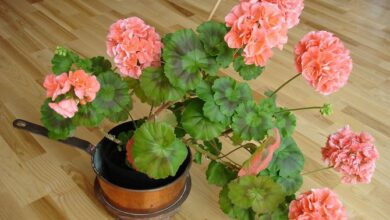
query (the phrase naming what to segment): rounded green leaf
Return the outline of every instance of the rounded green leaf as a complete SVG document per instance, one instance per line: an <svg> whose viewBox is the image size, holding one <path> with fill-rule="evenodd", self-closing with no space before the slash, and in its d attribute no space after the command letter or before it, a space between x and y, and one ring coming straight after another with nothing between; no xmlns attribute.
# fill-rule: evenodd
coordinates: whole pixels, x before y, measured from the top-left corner
<svg viewBox="0 0 390 220"><path fill-rule="evenodd" d="M186 106L181 119L181 123L186 132L196 139L206 140L210 140L218 136L224 131L225 127L222 123L213 122L204 116L202 108L204 103L201 100L197 99L192 101Z"/></svg>
<svg viewBox="0 0 390 220"><path fill-rule="evenodd" d="M110 61L101 56L97 56L90 59L92 63L91 69L94 74L95 75L99 75L101 73L111 70L111 65Z"/></svg>
<svg viewBox="0 0 390 220"><path fill-rule="evenodd" d="M291 176L286 177L282 177L282 176L276 178L276 182L281 186L286 195L291 195L298 191L302 185L303 182L302 175L299 174Z"/></svg>
<svg viewBox="0 0 390 220"><path fill-rule="evenodd" d="M227 33L227 29L225 25L221 23L218 23L213 21L209 21L203 23L196 29L199 34L199 38L203 44L205 50L209 55L213 56L217 56L220 52L220 47L225 44L224 37Z"/></svg>
<svg viewBox="0 0 390 220"><path fill-rule="evenodd" d="M99 75L98 79L100 83L100 89L93 103L98 111L103 112L106 116L111 114L120 112L124 110L128 106L131 101L131 97L128 93L129 88L127 83L121 79L119 75L111 72L106 72Z"/></svg>
<svg viewBox="0 0 390 220"><path fill-rule="evenodd" d="M219 122L225 124L227 124L229 120L230 117L227 116L222 113L219 106L213 101L215 100L209 100L211 101L206 101L203 107L203 112L206 117L210 120L214 122Z"/></svg>
<svg viewBox="0 0 390 220"><path fill-rule="evenodd" d="M199 34L199 38L203 44L205 50L207 54L216 58L218 65L224 68L228 67L231 62L232 63L234 50L228 47L223 37L227 34L227 29L225 25L221 23L218 23L213 21L209 21L202 24L196 29Z"/></svg>
<svg viewBox="0 0 390 220"><path fill-rule="evenodd" d="M302 153L292 138L284 138L281 146L276 153L275 164L279 170L279 175L285 177L300 173L303 168L304 162L304 157Z"/></svg>
<svg viewBox="0 0 390 220"><path fill-rule="evenodd" d="M223 186L233 179L237 176L237 173L233 171L221 163L215 161L211 161L208 166L206 173L207 179L209 184L214 184L218 186Z"/></svg>
<svg viewBox="0 0 390 220"><path fill-rule="evenodd" d="M234 205L231 201L228 196L229 190L227 186L228 185L225 185L220 192L219 197L219 202L221 210L226 214L231 217L240 220L255 220L255 214L250 208L246 209L244 209Z"/></svg>
<svg viewBox="0 0 390 220"><path fill-rule="evenodd" d="M274 115L276 120L276 125L279 129L282 137L287 137L291 136L295 129L296 125L296 119L294 115L290 112L286 111L288 112L284 112L278 113ZM283 108L280 108L278 109L283 110Z"/></svg>
<svg viewBox="0 0 390 220"><path fill-rule="evenodd" d="M266 112L262 112L259 108L254 101L249 101L244 103L240 104L236 110L236 114L233 117L232 128L235 133L240 136L241 139L246 140L262 140L267 133L268 129L273 128L272 113Z"/></svg>
<svg viewBox="0 0 390 220"><path fill-rule="evenodd" d="M73 63L73 61L72 57L67 54L64 56L57 54L55 54L52 59L51 61L52 65L52 71L57 75L59 75L65 72L67 73L70 69Z"/></svg>
<svg viewBox="0 0 390 220"><path fill-rule="evenodd" d="M144 69L142 74L140 78L140 84L143 91L148 100L152 100L151 101L153 105L158 105L164 102L169 101L175 101L180 99L185 93L185 91L179 88L174 87L169 81L167 77L164 74L162 68L149 67L149 68Z"/></svg>
<svg viewBox="0 0 390 220"><path fill-rule="evenodd" d="M222 77L215 80L212 88L214 92L214 99L216 104L220 106L220 109L222 113L228 116L232 115L237 107L240 103L248 101L252 99L252 92L248 84L244 83L236 83L236 81L229 77Z"/></svg>
<svg viewBox="0 0 390 220"><path fill-rule="evenodd" d="M202 80L196 87L196 95L201 99L206 102L207 101L209 101L213 100L213 94L214 94L211 88L211 85L207 82Z"/></svg>
<svg viewBox="0 0 390 220"><path fill-rule="evenodd" d="M52 139L65 139L71 135L75 128L75 126L73 123L71 118L65 118L57 113L48 106L48 103L52 100L48 99L47 99L41 107L41 121L43 124L48 130L48 137Z"/></svg>
<svg viewBox="0 0 390 220"><path fill-rule="evenodd" d="M245 64L244 59L242 56L238 56L238 57L234 59L233 64L234 69L235 69L244 80L251 80L256 78L264 71L264 67L252 65L249 65Z"/></svg>
<svg viewBox="0 0 390 220"><path fill-rule="evenodd" d="M271 177L265 176L245 176L237 179L229 183L228 187L229 191L228 195L234 205L243 208L248 208L250 207L258 214L271 212L277 208L284 200L285 196L282 189L278 184L273 181Z"/></svg>
<svg viewBox="0 0 390 220"><path fill-rule="evenodd" d="M200 71L201 67L207 67L209 62L207 56L204 52L200 41L196 35L192 30L188 29L182 29L170 35L164 42L163 58L165 62L164 69L165 74L171 83L176 87L186 90L195 89L196 85L201 81L202 77Z"/></svg>
<svg viewBox="0 0 390 220"><path fill-rule="evenodd" d="M72 119L75 125L81 125L89 127L94 127L98 126L105 116L99 112L95 107L95 106L90 103L86 103L85 105L81 105L78 107L78 111Z"/></svg>
<svg viewBox="0 0 390 220"><path fill-rule="evenodd" d="M157 122L145 122L142 126L137 129L134 134L134 144L132 148L132 154L135 168L139 171L143 172L152 178L157 179L165 178L169 176L174 176L185 159L188 152L186 147L183 142L176 138L173 127L165 123Z"/></svg>

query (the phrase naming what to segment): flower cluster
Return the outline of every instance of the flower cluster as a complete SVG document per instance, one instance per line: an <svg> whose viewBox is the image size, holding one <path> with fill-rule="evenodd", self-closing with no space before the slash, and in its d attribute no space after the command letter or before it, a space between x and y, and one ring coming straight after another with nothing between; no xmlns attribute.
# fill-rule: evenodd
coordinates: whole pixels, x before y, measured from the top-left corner
<svg viewBox="0 0 390 220"><path fill-rule="evenodd" d="M289 219L294 220L304 220L308 219L325 220L331 219L334 220L343 220L347 219L345 208L343 206L337 195L328 188L323 188L321 189L313 189L300 195L294 200L290 203L289 210Z"/></svg>
<svg viewBox="0 0 390 220"><path fill-rule="evenodd" d="M313 32L313 31L305 35L298 43L295 47L294 54L295 52L295 63L297 71L302 74L308 83L317 91L324 95L328 95L336 91L347 83L352 67L352 61L349 55L349 50L345 48L341 41L331 33L324 31Z"/></svg>
<svg viewBox="0 0 390 220"><path fill-rule="evenodd" d="M352 131L348 126L346 126L335 133L330 135L326 143L326 146L321 149L324 161L330 166L334 167L335 170L342 173L342 182L355 184L358 183L369 183L375 169L375 163L379 155L374 143L374 139L371 135L364 132L357 134Z"/></svg>
<svg viewBox="0 0 390 220"><path fill-rule="evenodd" d="M121 76L126 77L139 78L143 69L150 66L160 66L160 61L162 45L159 34L155 32L154 28L144 23L144 21L137 17L130 17L128 18L119 20L111 25L106 41L107 53L110 57L114 57L114 61L119 69Z"/></svg>
<svg viewBox="0 0 390 220"><path fill-rule="evenodd" d="M49 102L49 107L65 118L69 118L73 117L78 110L77 106L79 103L83 105L94 100L96 96L96 93L100 90L100 85L96 77L88 74L83 70L75 70L77 71L67 73L63 73L57 76L53 74L48 75L45 79L43 85L46 90L46 96L54 102ZM65 98L57 102L55 102L58 96L66 94L71 91L72 87L74 92L74 96L70 95L69 97L65 96Z"/></svg>
<svg viewBox="0 0 390 220"><path fill-rule="evenodd" d="M303 0L240 0L240 2L248 2L252 3L261 2L268 2L272 3L277 4L279 8L282 12L283 13L287 23L287 26L289 29L295 26L299 23L299 18L304 7Z"/></svg>
<svg viewBox="0 0 390 220"><path fill-rule="evenodd" d="M225 35L225 40L230 48L240 48L244 47L243 54L246 64L254 64L257 66L265 66L267 61L272 55L272 48L277 47L281 50L288 39L287 34L287 30L299 22L299 15L303 8L303 1L292 1L289 3L286 1L265 1L245 0L247 1L242 1L232 9L230 13L225 18L226 26L231 27L230 31Z"/></svg>

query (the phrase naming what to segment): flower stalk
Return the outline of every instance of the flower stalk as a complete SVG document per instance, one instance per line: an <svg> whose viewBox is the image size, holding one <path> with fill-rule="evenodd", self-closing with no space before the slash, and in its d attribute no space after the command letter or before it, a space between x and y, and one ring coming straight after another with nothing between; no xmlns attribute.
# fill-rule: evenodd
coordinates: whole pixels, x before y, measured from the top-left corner
<svg viewBox="0 0 390 220"><path fill-rule="evenodd" d="M296 78L302 74L300 73L299 73L295 75L291 78L285 82L274 91L270 96L271 97L273 96L280 90L285 86Z"/></svg>

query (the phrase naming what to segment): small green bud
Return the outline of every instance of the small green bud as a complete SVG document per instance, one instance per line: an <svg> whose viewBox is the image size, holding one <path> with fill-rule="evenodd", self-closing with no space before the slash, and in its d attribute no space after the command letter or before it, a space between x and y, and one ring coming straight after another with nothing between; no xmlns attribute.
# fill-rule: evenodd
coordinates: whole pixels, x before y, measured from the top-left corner
<svg viewBox="0 0 390 220"><path fill-rule="evenodd" d="M333 112L332 105L330 104L324 104L320 110L320 113L324 116L328 116L332 114L333 114Z"/></svg>
<svg viewBox="0 0 390 220"><path fill-rule="evenodd" d="M69 51L65 48L61 46L57 46L55 52L55 54L62 56L66 56L68 52Z"/></svg>

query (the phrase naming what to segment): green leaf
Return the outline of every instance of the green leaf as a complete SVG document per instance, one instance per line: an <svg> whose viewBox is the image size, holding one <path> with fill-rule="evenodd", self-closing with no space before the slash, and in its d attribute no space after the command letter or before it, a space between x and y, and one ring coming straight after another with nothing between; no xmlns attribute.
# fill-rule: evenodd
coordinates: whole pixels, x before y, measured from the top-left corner
<svg viewBox="0 0 390 220"><path fill-rule="evenodd" d="M302 175L298 174L296 175L285 177L281 176L276 178L276 182L281 186L286 195L290 195L293 194L299 190L302 185L303 182Z"/></svg>
<svg viewBox="0 0 390 220"><path fill-rule="evenodd" d="M202 24L196 29L199 34L199 38L203 44L205 50L208 55L215 57L217 62L221 67L225 68L229 66L233 59L233 55L234 51L228 47L225 41L224 42L224 37L227 33L227 29L225 25L221 23L218 23L213 21L209 21Z"/></svg>
<svg viewBox="0 0 390 220"><path fill-rule="evenodd" d="M79 58L75 63L76 66L88 72L92 71L92 61L89 59L83 59Z"/></svg>
<svg viewBox="0 0 390 220"><path fill-rule="evenodd" d="M116 123L127 120L129 117L129 112L131 111L132 107L132 99L130 99L130 101L128 105L126 106L121 106L124 108L119 112L113 112L110 114L105 116L110 120L110 121Z"/></svg>
<svg viewBox="0 0 390 220"><path fill-rule="evenodd" d="M264 71L264 67L256 66L252 64L253 65L249 65L245 64L244 59L242 56L238 56L238 57L234 59L233 64L234 69L235 69L244 80L251 80L256 78Z"/></svg>
<svg viewBox="0 0 390 220"><path fill-rule="evenodd" d="M79 105L78 110L78 111L75 115L72 120L75 125L80 125L90 127L95 127L99 125L105 116L97 111L96 107L90 103L86 103L85 105Z"/></svg>
<svg viewBox="0 0 390 220"><path fill-rule="evenodd" d="M97 77L100 83L100 89L93 103L97 110L103 113L107 116L116 113L122 112L130 105L131 99L130 95L128 93L129 88L126 82L121 79L119 75L112 72L106 72L101 74Z"/></svg>
<svg viewBox="0 0 390 220"><path fill-rule="evenodd" d="M111 70L111 66L112 68L110 61L101 56L99 56L91 58L92 65L91 66L91 70L94 75L99 75L101 73Z"/></svg>
<svg viewBox="0 0 390 220"><path fill-rule="evenodd" d="M164 72L167 77L172 84L173 85L184 90L188 90L195 89L196 85L201 81L202 77L200 71L202 67L207 67L209 61L206 54L204 53L202 45L200 41L196 35L192 30L188 29L182 29L170 35L164 42L163 59L165 63L164 68Z"/></svg>
<svg viewBox="0 0 390 220"><path fill-rule="evenodd" d="M209 101L213 100L213 94L214 94L211 88L211 85L205 81L200 81L200 82L196 87L196 95L201 99L206 102Z"/></svg>
<svg viewBox="0 0 390 220"><path fill-rule="evenodd" d="M217 137L213 139L208 141L203 141L203 144L205 145L200 145L202 148L203 149L216 156L219 156L220 153L222 148L222 144Z"/></svg>
<svg viewBox="0 0 390 220"><path fill-rule="evenodd" d="M207 117L204 116L202 108L204 103L200 99L195 99L187 105L184 111L182 116L181 123L186 132L191 135L193 138L197 139L206 140L210 140L214 138L219 136L225 128L223 124L210 121Z"/></svg>
<svg viewBox="0 0 390 220"><path fill-rule="evenodd" d="M262 112L265 112L274 114L274 113L277 109L275 99L275 97L270 97L268 98L264 98L260 101L259 108Z"/></svg>
<svg viewBox="0 0 390 220"><path fill-rule="evenodd" d="M174 101L178 100L184 96L185 92L184 90L174 87L165 76L162 68L149 67L149 68L144 69L142 74L140 78L140 84L142 89L148 100L151 100L153 105L158 105L164 102L169 101Z"/></svg>
<svg viewBox="0 0 390 220"><path fill-rule="evenodd" d="M288 112L283 112L275 114L274 115L274 116L276 120L276 125L280 132L282 137L287 137L291 136L295 129L296 125L296 119L294 115L290 112L286 111ZM280 108L278 109L282 110L285 108Z"/></svg>
<svg viewBox="0 0 390 220"><path fill-rule="evenodd" d="M209 184L214 184L218 186L223 186L232 180L237 176L237 173L233 171L221 163L215 161L211 161L208 166L208 168L206 172L207 179Z"/></svg>
<svg viewBox="0 0 390 220"><path fill-rule="evenodd" d="M197 151L196 151L194 155L194 160L193 161L198 164L201 164L202 162L202 153L201 153Z"/></svg>
<svg viewBox="0 0 390 220"><path fill-rule="evenodd" d="M222 211L229 216L236 219L243 220L255 220L255 213L250 209L244 209L234 205L231 201L228 196L229 190L227 186L228 185L225 185L220 192L219 197L219 204Z"/></svg>
<svg viewBox="0 0 390 220"><path fill-rule="evenodd" d="M52 59L51 62L53 66L52 67L52 71L57 75L59 75L65 72L67 73L70 69L73 63L72 57L68 54L66 56L62 56L57 54L55 54Z"/></svg>
<svg viewBox="0 0 390 220"><path fill-rule="evenodd" d="M245 83L236 83L236 81L229 77L222 77L215 80L212 88L215 93L214 96L215 103L220 106L220 109L222 113L228 116L232 115L239 104L243 102L248 101L252 99L252 92L249 86Z"/></svg>
<svg viewBox="0 0 390 220"><path fill-rule="evenodd" d="M48 99L42 104L41 109L41 121L43 124L48 130L48 137L52 139L64 139L70 136L73 131L74 131L75 127L72 122L72 118L65 118L57 113L48 106L48 103L52 100Z"/></svg>
<svg viewBox="0 0 390 220"><path fill-rule="evenodd" d="M170 110L166 109L162 111L161 111L159 115L157 117L156 115L155 121L158 122L164 122L168 124L173 127L176 127L178 125L177 120L175 114Z"/></svg>
<svg viewBox="0 0 390 220"><path fill-rule="evenodd" d="M271 177L263 176L243 176L229 183L228 187L229 189L228 197L230 198L233 204L241 208L252 208L258 214L271 212L277 208L284 200L285 196L282 189L278 184L273 181Z"/></svg>
<svg viewBox="0 0 390 220"><path fill-rule="evenodd" d="M213 56L217 56L220 52L220 51L219 47L225 43L224 38L227 32L227 29L225 25L221 23L218 23L213 21L209 21L203 23L196 29L199 34L199 38L203 44L205 50L209 55Z"/></svg>
<svg viewBox="0 0 390 220"><path fill-rule="evenodd" d="M230 117L227 116L222 113L219 106L216 104L214 100L209 100L211 101L206 101L203 107L203 112L204 114L210 121L217 122L225 124L228 124Z"/></svg>
<svg viewBox="0 0 390 220"><path fill-rule="evenodd" d="M260 108L256 104L254 101L250 101L240 104L236 110L236 114L233 117L232 128L235 133L243 140L262 140L267 133L268 129L273 128L272 114L267 112L262 112Z"/></svg>
<svg viewBox="0 0 390 220"><path fill-rule="evenodd" d="M187 155L188 151L184 143L175 137L174 130L171 126L165 123L157 122L146 122L134 132L134 144L132 148L132 154L134 161L134 165L137 170L145 173L150 177L156 179L165 178L169 176L174 176L185 159Z"/></svg>
<svg viewBox="0 0 390 220"><path fill-rule="evenodd" d="M292 138L284 138L282 141L281 147L274 153L276 154L275 161L275 165L279 171L279 175L285 177L300 173L303 168L304 162L304 158L302 153Z"/></svg>

